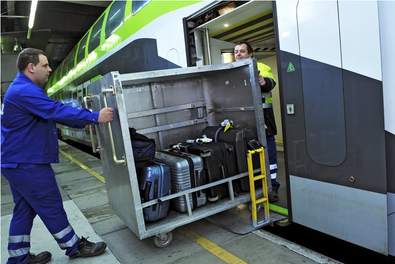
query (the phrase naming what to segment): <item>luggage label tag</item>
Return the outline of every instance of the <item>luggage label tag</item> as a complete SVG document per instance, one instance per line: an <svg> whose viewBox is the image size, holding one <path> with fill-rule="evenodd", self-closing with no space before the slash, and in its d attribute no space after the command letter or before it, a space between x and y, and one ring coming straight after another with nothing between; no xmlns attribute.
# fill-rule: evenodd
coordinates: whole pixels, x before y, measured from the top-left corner
<svg viewBox="0 0 395 264"><path fill-rule="evenodd" d="M229 128L233 128L233 121L228 119L225 119L222 123L221 121L221 126L224 127L225 127L224 130L225 133Z"/></svg>

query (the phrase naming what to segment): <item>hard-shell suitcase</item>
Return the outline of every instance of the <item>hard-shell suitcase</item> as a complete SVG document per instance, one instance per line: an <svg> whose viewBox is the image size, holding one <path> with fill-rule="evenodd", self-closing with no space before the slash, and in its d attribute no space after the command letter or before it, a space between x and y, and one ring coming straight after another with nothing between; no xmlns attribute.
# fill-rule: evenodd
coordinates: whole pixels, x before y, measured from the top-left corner
<svg viewBox="0 0 395 264"><path fill-rule="evenodd" d="M235 158L235 154L233 145L227 143L221 142L210 142L212 143L194 144L187 144L189 143L175 145L173 148L177 148L184 152L193 154L198 155L203 158L205 179L205 183L214 182L237 174ZM208 194L208 200L212 202L216 201L229 196L229 191L227 183L210 188Z"/></svg>
<svg viewBox="0 0 395 264"><path fill-rule="evenodd" d="M155 160L169 166L171 171L172 193L175 193L197 187L203 184L203 161L201 157L196 155L181 152L166 150L158 150L155 155ZM205 192L200 191L189 194L189 198L192 209L205 205L207 202L207 198ZM171 200L171 206L182 213L188 211L185 196L182 196Z"/></svg>
<svg viewBox="0 0 395 264"><path fill-rule="evenodd" d="M214 141L221 142L225 142L230 144L234 146L236 161L237 173L242 173L248 171L247 158L247 154L248 150L260 148L261 146L252 130L247 128L232 128L224 132L223 128L221 129L217 126L208 126L202 131L202 135L206 135L208 138L212 138ZM249 177L245 177L240 180L240 187L242 191L249 191ZM253 155L253 161L254 169L260 167L258 155Z"/></svg>
<svg viewBox="0 0 395 264"><path fill-rule="evenodd" d="M137 175L138 179L140 192L142 203L147 202L151 200L160 198L169 195L171 192L171 175L169 166L161 163L155 162L144 166L139 170L137 171ZM149 207L143 209L144 219L148 222L153 222L167 217L168 212L170 204L169 200L161 203L155 204Z"/></svg>

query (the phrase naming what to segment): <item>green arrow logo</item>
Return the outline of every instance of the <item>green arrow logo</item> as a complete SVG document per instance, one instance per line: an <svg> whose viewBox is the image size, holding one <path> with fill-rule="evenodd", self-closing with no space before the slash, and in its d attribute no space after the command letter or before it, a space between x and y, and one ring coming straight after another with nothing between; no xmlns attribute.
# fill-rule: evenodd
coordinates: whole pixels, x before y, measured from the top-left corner
<svg viewBox="0 0 395 264"><path fill-rule="evenodd" d="M287 72L294 72L295 70L295 68L292 63L293 62L289 62L287 70Z"/></svg>

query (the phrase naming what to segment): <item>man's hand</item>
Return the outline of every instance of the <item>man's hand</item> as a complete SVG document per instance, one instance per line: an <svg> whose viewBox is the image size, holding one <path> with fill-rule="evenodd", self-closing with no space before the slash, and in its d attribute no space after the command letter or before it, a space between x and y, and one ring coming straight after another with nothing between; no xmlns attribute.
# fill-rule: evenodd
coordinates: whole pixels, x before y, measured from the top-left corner
<svg viewBox="0 0 395 264"><path fill-rule="evenodd" d="M263 78L260 74L259 77L259 82L260 86L265 86L266 82L264 78L264 76Z"/></svg>
<svg viewBox="0 0 395 264"><path fill-rule="evenodd" d="M104 108L99 112L99 116L98 121L100 123L107 123L112 121L113 119L113 115L114 109L112 108Z"/></svg>

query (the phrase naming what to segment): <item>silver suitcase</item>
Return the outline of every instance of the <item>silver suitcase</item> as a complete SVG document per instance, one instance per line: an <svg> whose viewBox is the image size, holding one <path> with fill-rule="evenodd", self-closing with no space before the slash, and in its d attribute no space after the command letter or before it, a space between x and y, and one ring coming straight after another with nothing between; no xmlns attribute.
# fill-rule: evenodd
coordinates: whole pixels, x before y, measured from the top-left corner
<svg viewBox="0 0 395 264"><path fill-rule="evenodd" d="M155 160L170 166L172 187L172 193L175 193L190 189L202 185L204 177L203 172L203 161L201 157L196 155L181 152L162 150L155 152ZM207 202L207 198L205 192L199 191L189 194L190 203L193 209L205 205ZM185 196L184 196L170 200L172 207L181 212L185 212L188 211Z"/></svg>

